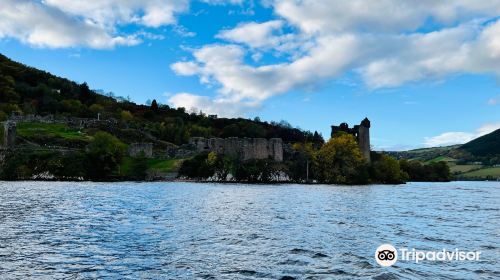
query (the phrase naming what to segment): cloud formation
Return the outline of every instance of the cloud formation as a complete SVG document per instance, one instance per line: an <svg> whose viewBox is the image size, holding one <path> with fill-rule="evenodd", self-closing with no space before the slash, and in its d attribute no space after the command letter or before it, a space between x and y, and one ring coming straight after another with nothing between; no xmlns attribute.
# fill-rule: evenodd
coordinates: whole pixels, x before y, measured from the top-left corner
<svg viewBox="0 0 500 280"><path fill-rule="evenodd" d="M434 32L395 33L387 32L376 34L358 31L336 32L325 31L315 35L308 35L303 33L287 34L285 39L277 29L282 28L285 23L281 21L274 21L263 23L245 23L219 33L218 37L229 42L215 45L206 45L193 51L193 60L174 63L170 66L178 75L198 75L202 83L219 86L219 98L238 100L246 99L261 102L273 96L304 87L315 87L328 80L338 78L346 72L357 72L367 87L374 89L399 86L414 81L443 79L450 75L462 73L493 73L500 77L500 19L487 22L479 21L469 21L453 27L445 27ZM301 50L289 52L289 58L279 63L255 66L245 62L248 55L254 57L270 49L283 54L283 46L293 46L292 42L296 42L307 38L309 45Z"/></svg>
<svg viewBox="0 0 500 280"><path fill-rule="evenodd" d="M474 132L446 132L436 136L432 137L426 137L424 141L424 146L429 147L446 146L458 144L463 144L482 136L492 132L500 128L500 123L489 123L483 125Z"/></svg>
<svg viewBox="0 0 500 280"><path fill-rule="evenodd" d="M39 47L48 47L59 48L77 46L86 46L94 48L111 48L118 45L133 45L137 44L141 41L137 36L129 35L122 36L112 34L96 22L80 20L70 16L59 10L34 1L16 0L1 0L0 19L0 38L7 37L17 38L24 43Z"/></svg>
<svg viewBox="0 0 500 280"><path fill-rule="evenodd" d="M273 18L260 22L244 21L219 31L215 36L219 43L192 47L192 58L171 64L171 69L179 75L198 76L202 83L217 89L216 95L207 104L206 97L196 99L191 96L188 101L213 110L215 105L242 102L240 113L249 108L245 103L261 105L268 98L294 90L315 88L330 80L353 73L370 89L394 87L413 82L445 79L450 75L465 73L488 73L500 76L500 0L481 1L471 0L414 1L410 0L265 0L264 4L273 11ZM176 26L179 15L187 13L192 0L0 0L0 38L14 38L32 46L54 48L85 47L103 49L139 44L143 41L162 37L143 32L127 33L125 26L153 29L173 24L172 31L187 37L194 36L194 32ZM197 0L212 5L246 5L243 0ZM497 100L489 100L492 105Z"/></svg>
<svg viewBox="0 0 500 280"><path fill-rule="evenodd" d="M176 107L181 107L185 108L189 111L194 112L198 112L201 110L207 114L214 114L220 117L233 117L240 116L249 110L253 110L259 107L259 104L250 102L237 102L225 99L211 99L205 96L201 96L189 93L178 93L169 98L168 102Z"/></svg>
<svg viewBox="0 0 500 280"><path fill-rule="evenodd" d="M139 44L144 39L152 39L143 33L126 34L120 31L121 27L131 25L148 28L157 28L168 25L175 25L177 21L177 15L188 11L190 0L101 0L97 1L79 0L0 0L0 38L15 38L26 44L38 47L58 48L81 47L86 47L98 49L107 49L122 45L126 46ZM214 4L229 3L240 3L234 1L215 1ZM185 35L192 36L193 33L180 29L174 31L184 31Z"/></svg>
<svg viewBox="0 0 500 280"><path fill-rule="evenodd" d="M280 37L274 35L273 33L282 29L284 22L280 20L275 20L261 23L251 22L245 23L241 23L233 29L226 30L222 30L217 36L219 38L234 42L239 43L245 44L252 48L275 47L280 43Z"/></svg>

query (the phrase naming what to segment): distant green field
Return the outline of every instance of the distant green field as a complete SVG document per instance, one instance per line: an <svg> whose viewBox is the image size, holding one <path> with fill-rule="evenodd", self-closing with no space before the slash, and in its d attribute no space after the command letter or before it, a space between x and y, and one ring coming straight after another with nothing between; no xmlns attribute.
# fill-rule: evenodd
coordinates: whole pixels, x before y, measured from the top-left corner
<svg viewBox="0 0 500 280"><path fill-rule="evenodd" d="M22 137L31 138L29 139L38 138L61 138L69 140L73 140L90 141L91 137L79 131L74 129L70 129L67 125L63 124L32 123L27 122L17 123L17 134Z"/></svg>
<svg viewBox="0 0 500 280"><path fill-rule="evenodd" d="M439 156L435 158L427 161L425 162L426 164L439 162L442 161L449 163L452 163L458 161L455 159L450 157L444 156Z"/></svg>
<svg viewBox="0 0 500 280"><path fill-rule="evenodd" d="M461 174L461 177L470 178L485 178L489 177L496 178L500 178L500 167L493 167L489 168L485 168Z"/></svg>
<svg viewBox="0 0 500 280"><path fill-rule="evenodd" d="M412 154L432 153L440 153L444 152L449 151L456 148L460 146L461 145L455 145L451 146L439 147L425 148L417 149L406 151L407 153Z"/></svg>
<svg viewBox="0 0 500 280"><path fill-rule="evenodd" d="M468 172L482 168L482 166L480 165L458 165L450 164L450 171L453 173L464 173Z"/></svg>

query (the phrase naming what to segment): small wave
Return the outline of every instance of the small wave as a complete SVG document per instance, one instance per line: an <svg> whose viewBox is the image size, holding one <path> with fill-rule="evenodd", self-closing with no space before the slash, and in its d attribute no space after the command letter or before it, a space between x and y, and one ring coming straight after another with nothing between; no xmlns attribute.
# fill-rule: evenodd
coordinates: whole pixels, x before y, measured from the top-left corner
<svg viewBox="0 0 500 280"><path fill-rule="evenodd" d="M390 273L383 273L376 276L372 277L373 280L396 280L400 278L395 275L396 274Z"/></svg>
<svg viewBox="0 0 500 280"><path fill-rule="evenodd" d="M315 253L313 256L313 258L323 258L328 257L328 255L321 253Z"/></svg>

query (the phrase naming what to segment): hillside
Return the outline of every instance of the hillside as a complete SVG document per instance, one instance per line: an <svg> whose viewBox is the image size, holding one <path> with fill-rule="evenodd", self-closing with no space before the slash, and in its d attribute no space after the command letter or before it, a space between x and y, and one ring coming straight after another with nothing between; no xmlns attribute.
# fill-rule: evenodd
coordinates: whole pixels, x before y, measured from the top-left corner
<svg viewBox="0 0 500 280"><path fill-rule="evenodd" d="M220 118L200 112L188 112L183 108L172 108L154 101L147 105L135 104L129 100L109 94L102 94L90 89L86 83L79 84L13 61L0 54L0 122L4 120L0 145L0 180L91 180L95 181L146 180L162 180L180 177L197 180L227 180L241 182L310 182L344 184L391 183L402 183L410 179L418 181L450 181L449 167L441 162L424 166L416 162L400 164L397 160L386 155L371 153L371 163L361 153L355 136L348 133L338 133L325 144L321 135L293 127L286 122L263 122L258 118L252 120L241 118ZM225 138L209 140L210 137Z"/></svg>
<svg viewBox="0 0 500 280"><path fill-rule="evenodd" d="M500 154L500 129L483 136L473 140L461 146L459 149L468 152L474 156L481 157L489 157L487 156L498 157Z"/></svg>
<svg viewBox="0 0 500 280"><path fill-rule="evenodd" d="M136 104L121 97L114 97L111 93L107 96L100 94L90 89L86 83L80 84L16 62L0 54L0 121L6 120L11 114L30 115L52 115L60 117L97 118L98 113L101 119L116 119L129 130L122 137L136 129L147 132L160 140L170 142L178 145L187 143L190 137L247 137L282 138L284 142L303 142L307 141L324 142L319 134L294 128L286 122L263 122L258 119L254 120L239 118L231 119L208 116L200 112L189 113L183 108L171 108L167 105L159 104L154 100L150 106Z"/></svg>
<svg viewBox="0 0 500 280"><path fill-rule="evenodd" d="M113 94L101 94L92 89L85 83L80 84L14 61L0 54L0 122L7 120L16 120L15 137L15 148L3 149L2 145L8 145L8 141L4 141L5 130L0 128L0 179L14 180L23 179L63 179L122 180L152 178L166 178L173 175L190 155L182 153L184 145L188 143L191 137L218 137L281 138L284 143L311 142L319 145L324 142L321 135L293 127L285 121L277 122L266 122L241 118L220 118L199 112L187 112L185 108L172 108L164 104L160 104L154 100L148 105L140 105ZM132 153L138 143L147 143L138 152ZM147 158L141 158L144 151L148 151ZM152 151L146 147L151 143Z"/></svg>
<svg viewBox="0 0 500 280"><path fill-rule="evenodd" d="M430 163L442 161L446 162L450 167L451 172L459 179L469 180L476 179L500 179L500 129L475 139L465 144L442 147L427 148L398 152L386 152L399 159L416 160L426 163Z"/></svg>

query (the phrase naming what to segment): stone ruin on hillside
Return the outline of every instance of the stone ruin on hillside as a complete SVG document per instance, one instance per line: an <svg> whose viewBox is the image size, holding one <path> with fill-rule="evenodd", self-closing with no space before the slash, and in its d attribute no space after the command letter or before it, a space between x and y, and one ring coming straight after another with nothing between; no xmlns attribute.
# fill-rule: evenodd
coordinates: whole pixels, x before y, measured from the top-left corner
<svg viewBox="0 0 500 280"><path fill-rule="evenodd" d="M152 158L153 156L153 143L133 143L129 145L128 152L129 156L134 157L139 157Z"/></svg>
<svg viewBox="0 0 500 280"><path fill-rule="evenodd" d="M283 143L281 138L273 138L268 140L263 138L241 138L233 137L222 139L224 138L210 138L210 139L199 137L192 137L189 142L191 146L194 146L195 151L199 153L207 151L214 152L225 155L237 157L243 160L258 159L272 159L279 162L283 161Z"/></svg>
<svg viewBox="0 0 500 280"><path fill-rule="evenodd" d="M11 121L7 121L2 123L1 124L1 128L3 131L2 136L3 136L1 140L0 145L1 146L5 148L11 148L15 146L16 138L16 123Z"/></svg>

